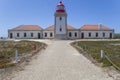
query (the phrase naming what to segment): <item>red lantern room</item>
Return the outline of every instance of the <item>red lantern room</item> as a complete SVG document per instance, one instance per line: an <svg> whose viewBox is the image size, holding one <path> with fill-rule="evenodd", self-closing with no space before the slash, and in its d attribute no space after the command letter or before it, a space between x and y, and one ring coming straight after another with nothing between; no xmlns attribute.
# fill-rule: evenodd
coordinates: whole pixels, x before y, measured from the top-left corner
<svg viewBox="0 0 120 80"><path fill-rule="evenodd" d="M60 13L65 12L65 7L63 3L62 2L61 0L57 6L56 11L56 12Z"/></svg>

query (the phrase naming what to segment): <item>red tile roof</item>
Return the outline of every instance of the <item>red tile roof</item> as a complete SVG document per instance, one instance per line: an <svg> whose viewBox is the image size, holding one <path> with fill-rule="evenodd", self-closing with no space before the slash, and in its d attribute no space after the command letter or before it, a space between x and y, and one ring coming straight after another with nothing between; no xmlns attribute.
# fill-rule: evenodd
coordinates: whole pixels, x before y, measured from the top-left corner
<svg viewBox="0 0 120 80"><path fill-rule="evenodd" d="M106 28L108 27L102 25L100 28L100 25L84 25L79 29L82 30L112 30L114 29ZM17 27L10 30L29 30L27 31L32 30L43 30L42 28L40 26L36 25L21 25ZM73 26L69 25L67 26L67 30L76 30ZM55 30L53 29L55 28L53 24L52 26L50 26L45 29L44 30L51 30Z"/></svg>
<svg viewBox="0 0 120 80"><path fill-rule="evenodd" d="M54 25L53 25L51 26L50 26L44 29L47 30L54 30Z"/></svg>
<svg viewBox="0 0 120 80"><path fill-rule="evenodd" d="M107 26L101 25L101 27L98 25L84 25L79 29L82 30L112 30L112 29L105 27Z"/></svg>
<svg viewBox="0 0 120 80"><path fill-rule="evenodd" d="M77 29L73 27L74 26L69 25L68 24L67 29L70 30Z"/></svg>
<svg viewBox="0 0 120 80"><path fill-rule="evenodd" d="M42 28L40 26L36 25L22 25L18 26L10 30L42 30Z"/></svg>
<svg viewBox="0 0 120 80"><path fill-rule="evenodd" d="M48 27L44 30L54 30L55 26L53 25ZM73 26L69 25L67 27L68 30L72 30L75 29Z"/></svg>

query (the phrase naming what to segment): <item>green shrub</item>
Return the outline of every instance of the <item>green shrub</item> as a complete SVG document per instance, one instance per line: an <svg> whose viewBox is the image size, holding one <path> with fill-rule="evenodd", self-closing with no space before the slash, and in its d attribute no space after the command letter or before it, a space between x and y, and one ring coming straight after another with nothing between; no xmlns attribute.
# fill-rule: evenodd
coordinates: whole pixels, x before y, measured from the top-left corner
<svg viewBox="0 0 120 80"><path fill-rule="evenodd" d="M36 44L36 48L39 48L43 43L31 41L21 40L23 41L16 41L18 42L12 41L0 41L0 68L4 67L6 65L10 66L11 65L15 65L13 64L9 64L9 65L7 64L11 61L7 58L14 58L15 54L15 51L18 50L19 55L24 54L22 53L27 54L31 52L31 51L35 50L34 47Z"/></svg>
<svg viewBox="0 0 120 80"><path fill-rule="evenodd" d="M111 60L118 66L120 67L120 52L119 54L120 50L120 41L80 41L73 44L78 44L78 47L79 45L82 49L83 47L83 50L87 52L89 54L95 59L99 62L103 62L103 66L111 66L111 64L106 58L101 60L100 55L100 51L103 50L105 54L105 55L110 56L112 56ZM117 55L118 58L116 58Z"/></svg>

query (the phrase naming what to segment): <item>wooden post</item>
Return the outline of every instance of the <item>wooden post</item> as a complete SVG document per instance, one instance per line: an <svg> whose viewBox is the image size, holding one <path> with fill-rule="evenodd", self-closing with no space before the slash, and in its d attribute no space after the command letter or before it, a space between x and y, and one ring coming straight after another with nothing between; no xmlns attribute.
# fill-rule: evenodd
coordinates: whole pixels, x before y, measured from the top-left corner
<svg viewBox="0 0 120 80"><path fill-rule="evenodd" d="M18 50L16 50L15 53L15 61L17 64L20 60L19 59L18 53Z"/></svg>
<svg viewBox="0 0 120 80"><path fill-rule="evenodd" d="M101 59L105 58L104 57L104 51L102 49L100 53Z"/></svg>

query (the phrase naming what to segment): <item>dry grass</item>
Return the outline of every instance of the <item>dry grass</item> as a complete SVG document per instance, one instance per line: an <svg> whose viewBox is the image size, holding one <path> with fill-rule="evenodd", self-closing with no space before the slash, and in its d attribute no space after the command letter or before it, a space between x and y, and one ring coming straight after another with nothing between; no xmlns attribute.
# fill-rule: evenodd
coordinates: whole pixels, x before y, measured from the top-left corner
<svg viewBox="0 0 120 80"><path fill-rule="evenodd" d="M111 59L113 63L119 67L120 67L120 45L117 44L120 44L120 41L80 41L78 42L73 43L76 44L79 46L90 55L96 60L99 62L103 61L101 62L103 62L103 66L111 66L111 63L105 58L102 60L101 61L100 54L100 50L104 50L105 55L107 55L110 59L110 61Z"/></svg>
<svg viewBox="0 0 120 80"><path fill-rule="evenodd" d="M39 47L43 44L39 42L29 41L16 41L18 42L12 41L0 41L0 68L2 68L6 65L11 66L15 65L13 64L8 65L12 60L14 58L15 54L15 50L19 50L18 51L20 57L22 54L28 54L32 51L35 50L35 44L37 49Z"/></svg>

